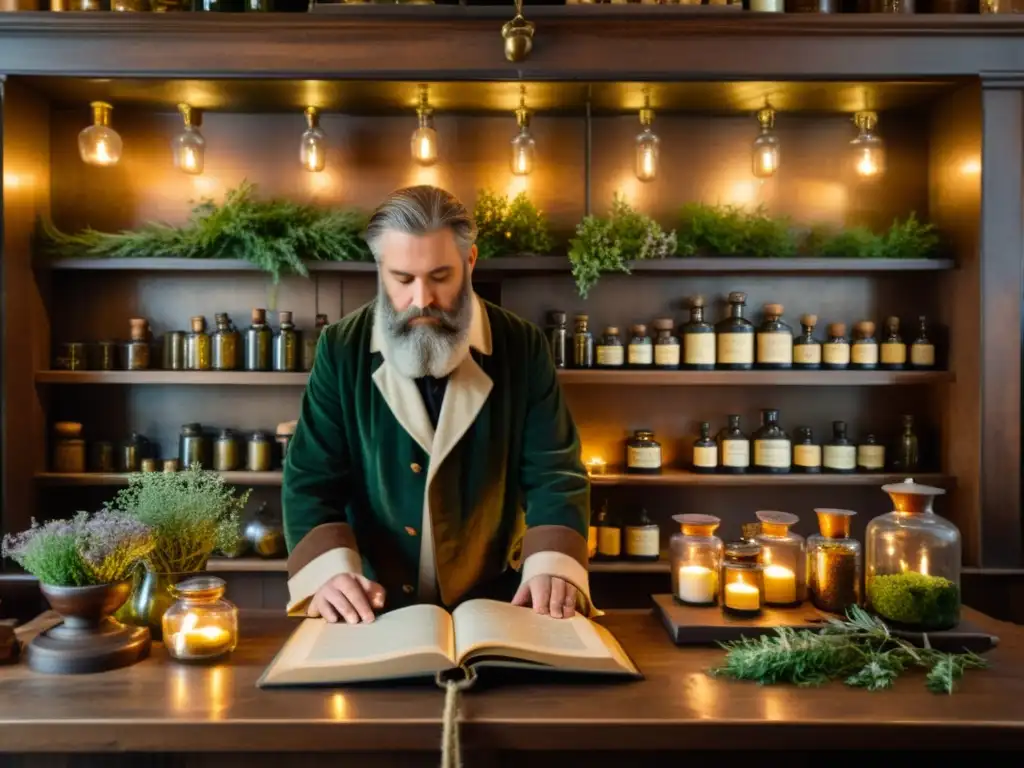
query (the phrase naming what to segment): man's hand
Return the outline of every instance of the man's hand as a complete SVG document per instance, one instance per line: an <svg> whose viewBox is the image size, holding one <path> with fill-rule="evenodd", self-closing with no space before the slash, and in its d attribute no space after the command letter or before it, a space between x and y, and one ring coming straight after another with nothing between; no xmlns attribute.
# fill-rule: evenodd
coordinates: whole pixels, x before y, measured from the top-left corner
<svg viewBox="0 0 1024 768"><path fill-rule="evenodd" d="M321 586L314 595L307 610L309 617L322 617L332 624L341 620L350 624L374 621L375 611L384 608L385 591L382 586L358 574L341 574L334 577Z"/></svg>
<svg viewBox="0 0 1024 768"><path fill-rule="evenodd" d="M513 605L521 606L532 605L535 612L557 618L571 618L575 613L577 589L574 585L558 577L546 575L538 575L521 585L512 601Z"/></svg>

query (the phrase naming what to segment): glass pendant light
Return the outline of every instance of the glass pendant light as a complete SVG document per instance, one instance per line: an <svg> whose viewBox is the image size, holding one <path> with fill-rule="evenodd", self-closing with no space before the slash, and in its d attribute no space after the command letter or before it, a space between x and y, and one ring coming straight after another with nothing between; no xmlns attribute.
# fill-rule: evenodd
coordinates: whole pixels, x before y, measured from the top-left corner
<svg viewBox="0 0 1024 768"><path fill-rule="evenodd" d="M319 110L314 107L307 107L304 111L307 124L307 128L301 136L300 151L300 161L304 169L311 172L318 172L323 171L326 161L326 135L319 126Z"/></svg>
<svg viewBox="0 0 1024 768"><path fill-rule="evenodd" d="M437 134L433 126L433 109L429 106L428 85L419 85L419 103L416 110L419 123L419 127L413 133L411 139L412 158L421 165L429 166L435 163L438 157Z"/></svg>
<svg viewBox="0 0 1024 768"><path fill-rule="evenodd" d="M178 110L182 117L184 125L183 131L174 137L171 144L175 167L185 173L195 175L202 174L204 167L206 142L198 128L201 123L201 111L193 108L187 104L178 104Z"/></svg>
<svg viewBox="0 0 1024 768"><path fill-rule="evenodd" d="M649 88L644 88L644 105L639 114L639 119L643 129L636 137L636 166L635 171L637 178L641 181L646 182L654 180L657 174L660 140L651 128L655 114L650 107L650 97Z"/></svg>
<svg viewBox="0 0 1024 768"><path fill-rule="evenodd" d="M752 171L754 176L760 178L768 178L774 175L778 169L780 160L780 141L774 130L775 112L769 105L757 112L757 118L760 128L760 133L753 142L752 151Z"/></svg>
<svg viewBox="0 0 1024 768"><path fill-rule="evenodd" d="M870 111L860 111L855 114L853 120L858 129L858 136L850 142L850 146L855 173L865 179L877 178L883 175L885 171L885 152L884 143L880 137L874 132L878 124L878 116L876 112Z"/></svg>
<svg viewBox="0 0 1024 768"><path fill-rule="evenodd" d="M533 169L535 157L535 141L529 131L530 114L525 105L525 85L520 85L520 103L515 112L517 123L519 127L519 133L512 139L511 168L513 174L523 176L530 174Z"/></svg>
<svg viewBox="0 0 1024 768"><path fill-rule="evenodd" d="M80 155L85 163L98 166L112 166L118 162L122 153L123 144L120 136L110 125L110 120L113 108L109 103L96 101L90 104L93 115L93 124L82 130L79 134L78 140Z"/></svg>

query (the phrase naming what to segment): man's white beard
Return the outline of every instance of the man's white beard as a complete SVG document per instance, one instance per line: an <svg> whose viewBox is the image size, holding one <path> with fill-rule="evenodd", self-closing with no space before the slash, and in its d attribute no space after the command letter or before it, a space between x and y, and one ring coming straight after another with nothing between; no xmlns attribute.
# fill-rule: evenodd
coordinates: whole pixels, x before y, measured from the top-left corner
<svg viewBox="0 0 1024 768"><path fill-rule="evenodd" d="M474 296L468 272L452 312L430 308L421 311L414 308L399 312L393 306L379 277L374 321L380 328L385 360L403 376L414 379L429 375L436 378L447 377L469 354L469 331L472 320ZM437 317L439 323L418 323L410 326L408 321L419 316Z"/></svg>

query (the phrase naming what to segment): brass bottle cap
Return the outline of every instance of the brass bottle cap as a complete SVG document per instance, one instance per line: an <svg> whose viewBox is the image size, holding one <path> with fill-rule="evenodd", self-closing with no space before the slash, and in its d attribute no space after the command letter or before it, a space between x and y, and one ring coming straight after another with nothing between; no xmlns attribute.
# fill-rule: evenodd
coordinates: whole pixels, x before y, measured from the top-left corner
<svg viewBox="0 0 1024 768"><path fill-rule="evenodd" d="M928 513L932 511L932 505L935 497L947 493L944 489L916 483L911 478L907 478L903 482L895 484L889 484L882 486L882 490L889 494L896 512L911 514Z"/></svg>
<svg viewBox="0 0 1024 768"><path fill-rule="evenodd" d="M856 323L854 327L856 331L865 336L873 336L876 327L874 322L870 321L861 321Z"/></svg>
<svg viewBox="0 0 1024 768"><path fill-rule="evenodd" d="M252 324L264 324L266 319L266 310L262 308L253 308L251 314Z"/></svg>
<svg viewBox="0 0 1024 768"><path fill-rule="evenodd" d="M815 512L818 518L819 529L823 537L832 539L849 538L851 534L852 522L852 517L856 515L855 511L842 509L824 508L816 508Z"/></svg>
<svg viewBox="0 0 1024 768"><path fill-rule="evenodd" d="M670 318L660 318L652 321L652 327L658 331L667 331L671 332L674 328L674 320Z"/></svg>
<svg viewBox="0 0 1024 768"><path fill-rule="evenodd" d="M818 321L818 316L814 314L803 314L800 318L800 323L806 325L811 326L815 326Z"/></svg>
<svg viewBox="0 0 1024 768"><path fill-rule="evenodd" d="M284 323L291 323L293 314L291 311L279 311L279 322Z"/></svg>
<svg viewBox="0 0 1024 768"><path fill-rule="evenodd" d="M702 295L697 295L692 297L690 301L690 308L700 308L704 306L704 299Z"/></svg>
<svg viewBox="0 0 1024 768"><path fill-rule="evenodd" d="M758 511L754 513L760 522L760 529L763 534L769 536L786 536L789 528L800 520L796 515L790 513L779 511Z"/></svg>
<svg viewBox="0 0 1024 768"><path fill-rule="evenodd" d="M636 336L642 336L646 335L647 328L645 324L636 324L631 326L632 333Z"/></svg>
<svg viewBox="0 0 1024 768"><path fill-rule="evenodd" d="M713 536L720 524L720 518L711 515L701 514L682 514L680 515L675 515L672 519L681 525L682 533L689 536Z"/></svg>
<svg viewBox="0 0 1024 768"><path fill-rule="evenodd" d="M833 323L828 325L828 333L830 337L842 336L846 336L846 327L845 323Z"/></svg>
<svg viewBox="0 0 1024 768"><path fill-rule="evenodd" d="M784 305L776 303L771 303L763 305L763 314L771 316L781 316L784 312Z"/></svg>
<svg viewBox="0 0 1024 768"><path fill-rule="evenodd" d="M605 328L604 335L609 336L618 336L620 332L619 327L615 326L609 326Z"/></svg>
<svg viewBox="0 0 1024 768"><path fill-rule="evenodd" d="M744 292L731 292L728 296L729 303L745 303L747 299L747 294Z"/></svg>
<svg viewBox="0 0 1024 768"><path fill-rule="evenodd" d="M191 326L193 332L201 332L205 330L205 326L206 322L204 316L194 316L190 318Z"/></svg>

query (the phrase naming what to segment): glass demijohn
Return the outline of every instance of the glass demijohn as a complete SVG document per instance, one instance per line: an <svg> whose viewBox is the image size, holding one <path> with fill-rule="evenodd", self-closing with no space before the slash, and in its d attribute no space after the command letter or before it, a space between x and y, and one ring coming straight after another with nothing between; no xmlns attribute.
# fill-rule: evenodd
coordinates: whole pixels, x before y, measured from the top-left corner
<svg viewBox="0 0 1024 768"><path fill-rule="evenodd" d="M878 178L885 173L885 154L884 141L874 132L878 123L877 112L863 111L855 114L853 120L859 131L857 137L851 141L850 147L854 169L857 175L866 179Z"/></svg>
<svg viewBox="0 0 1024 768"><path fill-rule="evenodd" d="M419 125L412 135L411 140L412 158L421 165L429 166L435 163L438 157L437 134L433 126L433 111L429 104L428 97L428 90L426 85L420 85L420 100L417 109L417 114Z"/></svg>
<svg viewBox="0 0 1024 768"><path fill-rule="evenodd" d="M319 111L314 107L308 107L303 111L307 124L307 128L302 134L300 142L300 162L303 168L310 172L319 172L324 170L326 162L326 136L319 124Z"/></svg>
<svg viewBox="0 0 1024 768"><path fill-rule="evenodd" d="M880 617L898 627L926 631L948 630L958 624L960 613L961 536L956 526L933 512L934 497L945 493L944 489L918 484L909 478L900 483L881 486L892 499L893 511L875 518L868 524L866 532L866 569L865 584L868 607Z"/></svg>
<svg viewBox="0 0 1024 768"><path fill-rule="evenodd" d="M184 127L182 131L172 139L171 146L175 167L185 173L195 175L202 174L204 167L206 142L198 128L201 118L201 113L187 104L179 104L177 108L182 116Z"/></svg>
<svg viewBox="0 0 1024 768"><path fill-rule="evenodd" d="M718 584L724 546L722 540L714 534L720 523L720 518L702 514L684 514L673 516L673 520L681 524L681 531L673 534L670 539L671 572L673 595L680 602L691 605L715 605L718 599Z"/></svg>
<svg viewBox="0 0 1024 768"><path fill-rule="evenodd" d="M764 589L764 600L767 605L786 606L799 604L806 599L806 556L805 541L803 537L790 531L790 527L800 521L796 515L779 511L757 511L756 516L760 522L760 532L754 539L761 547L761 562L763 567Z"/></svg>
<svg viewBox="0 0 1024 768"><path fill-rule="evenodd" d="M862 552L860 543L851 537L851 524L855 511L839 509L820 508L815 510L818 520L820 533L811 535L807 540L808 590L811 601L817 609L838 614L844 614L851 605L859 605L862 562Z"/></svg>
<svg viewBox="0 0 1024 768"><path fill-rule="evenodd" d="M238 639L238 610L232 603L224 599L225 583L222 579L210 576L199 576L179 583L169 588L177 600L162 617L163 639L169 655L175 659L187 661L203 661L220 657L235 649Z"/></svg>
<svg viewBox="0 0 1024 768"><path fill-rule="evenodd" d="M110 125L110 119L113 107L105 102L92 102L90 106L93 113L93 124L85 128L79 133L78 142L81 159L87 164L99 166L111 166L116 164L121 157L123 145L121 137Z"/></svg>
<svg viewBox="0 0 1024 768"><path fill-rule="evenodd" d="M780 160L780 142L774 130L775 111L769 107L757 111L757 120L760 126L760 133L753 142L752 151L752 171L754 176L760 178L768 178L774 175L778 169Z"/></svg>

